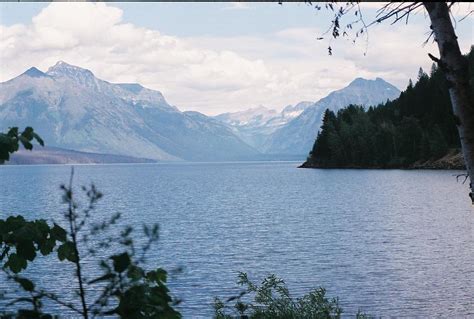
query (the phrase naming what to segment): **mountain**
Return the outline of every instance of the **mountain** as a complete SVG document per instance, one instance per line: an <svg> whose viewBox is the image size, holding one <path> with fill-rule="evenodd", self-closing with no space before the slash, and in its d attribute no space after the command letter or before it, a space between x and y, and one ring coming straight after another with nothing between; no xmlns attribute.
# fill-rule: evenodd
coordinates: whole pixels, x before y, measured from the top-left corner
<svg viewBox="0 0 474 319"><path fill-rule="evenodd" d="M312 102L301 102L294 106L289 105L282 110L281 112L261 106L237 112L229 113L225 113L215 116L214 118L230 127L234 132L238 136L248 144L257 149L263 148L269 136L279 128L283 126L303 112L307 107L313 104Z"/></svg>
<svg viewBox="0 0 474 319"><path fill-rule="evenodd" d="M355 104L367 107L376 105L383 102L397 98L401 92L394 86L380 78L373 80L369 80L361 78L356 78L347 87L333 92L312 105L306 106L302 112L296 117L272 133L268 138L263 146L260 150L265 153L270 154L289 154L305 156L312 147L318 131L321 127L323 115L326 109L336 111L351 104Z"/></svg>
<svg viewBox="0 0 474 319"><path fill-rule="evenodd" d="M4 130L11 126L33 126L50 146L85 152L112 154L169 161L176 160L210 161L255 159L272 154L280 156L306 155L313 143L320 126L325 108L335 111L350 104L369 106L398 97L400 92L397 88L381 79L371 80L357 78L346 87L332 93L317 102L303 102L285 107L281 112L261 106L238 112L221 114L214 117L209 117L197 112L183 112L168 103L159 91L148 89L136 83L124 83L114 84L97 78L91 71L61 61L44 72L33 67L17 77L0 84L0 129Z"/></svg>
<svg viewBox="0 0 474 319"><path fill-rule="evenodd" d="M257 107L248 109L244 111L240 111L231 113L225 113L215 116L214 118L229 125L237 127L246 127L244 126L252 127L256 127L264 125L268 120L273 118L279 114L276 110L269 109L263 106L259 106Z"/></svg>
<svg viewBox="0 0 474 319"><path fill-rule="evenodd" d="M91 71L60 61L45 72L32 68L15 78L0 84L0 129L4 131L11 126L32 126L43 138L48 146L57 147L86 152L104 153L147 158L157 160L193 160L198 161L247 159L258 155L257 151L245 143L233 133L231 129L217 120L195 112L181 112L175 107L168 104L160 92L146 88L138 84L114 84L98 79Z"/></svg>

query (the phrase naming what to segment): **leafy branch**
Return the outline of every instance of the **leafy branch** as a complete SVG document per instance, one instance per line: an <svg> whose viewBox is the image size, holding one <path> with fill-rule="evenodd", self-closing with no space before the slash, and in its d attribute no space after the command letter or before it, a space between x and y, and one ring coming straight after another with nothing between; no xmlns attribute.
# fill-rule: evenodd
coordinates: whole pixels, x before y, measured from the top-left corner
<svg viewBox="0 0 474 319"><path fill-rule="evenodd" d="M66 209L63 215L69 231L56 224L49 226L45 220L27 221L21 216L9 217L5 220L0 220L0 266L7 279L16 282L26 295L15 298L8 306L12 307L19 303L29 303L33 309L19 309L17 314L28 314L30 318L42 318L46 315L42 311L42 300L46 298L59 306L66 307L84 318L113 315L123 318L178 318L182 317L174 308L180 301L172 297L167 286L167 272L161 268L146 270L143 266L146 261L147 252L159 238L159 225L143 226L143 235L146 239L142 247L136 249L132 235L134 231L132 227L127 226L120 232L112 231L113 226L120 219L120 214L113 215L110 219L97 223L91 222L91 214L96 208L96 204L103 196L94 185L81 188L88 200L83 210L76 200L73 185L74 170L72 171L68 186L62 185L63 199ZM74 275L78 286L74 289L79 300L70 301L39 287L31 280L18 274L37 258L38 252L46 256L56 251L58 262L71 262L75 268ZM98 277L88 280L83 274L92 272L83 269L88 264L82 263L83 257L95 257L102 272ZM86 295L86 291L97 291L97 294ZM107 251L117 252L107 256Z"/></svg>
<svg viewBox="0 0 474 319"><path fill-rule="evenodd" d="M4 164L4 162L10 160L10 155L19 150L20 144L27 150L32 150L33 146L32 141L35 140L42 146L44 146L44 142L38 134L34 131L32 127L26 127L23 132L19 132L18 127L11 127L7 133L0 133L0 164Z"/></svg>

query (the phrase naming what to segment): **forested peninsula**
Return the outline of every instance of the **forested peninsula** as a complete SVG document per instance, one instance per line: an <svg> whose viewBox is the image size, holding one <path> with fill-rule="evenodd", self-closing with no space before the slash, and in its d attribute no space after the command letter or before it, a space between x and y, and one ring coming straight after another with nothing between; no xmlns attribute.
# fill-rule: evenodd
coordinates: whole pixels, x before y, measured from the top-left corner
<svg viewBox="0 0 474 319"><path fill-rule="evenodd" d="M360 106L350 105L336 113L326 109L321 128L317 135L315 142L306 162L299 166L305 168L417 168L440 169L465 169L461 153L459 138L451 105L447 82L441 70L434 65L428 75L420 68L417 81L414 85L411 80L405 90L398 99L365 109ZM471 78L470 82L474 93L474 46L468 56Z"/></svg>

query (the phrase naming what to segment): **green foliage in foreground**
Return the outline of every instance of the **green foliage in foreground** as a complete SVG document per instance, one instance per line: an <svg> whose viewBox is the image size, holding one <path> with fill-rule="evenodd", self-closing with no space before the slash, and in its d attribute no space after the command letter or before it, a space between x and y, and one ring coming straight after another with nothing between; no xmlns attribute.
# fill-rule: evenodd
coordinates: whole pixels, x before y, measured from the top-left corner
<svg viewBox="0 0 474 319"><path fill-rule="evenodd" d="M214 319L221 319L242 318L263 319L337 319L341 318L342 309L337 298L327 298L325 289L321 287L312 291L300 298L292 298L284 281L274 275L270 275L263 279L259 285L250 281L246 273L240 273L238 276L238 284L245 289L239 295L227 298L225 302L218 298L215 298L214 307ZM356 319L363 319L368 318L365 314L358 313Z"/></svg>
<svg viewBox="0 0 474 319"><path fill-rule="evenodd" d="M26 150L32 150L33 146L32 141L35 140L42 146L44 146L44 143L40 136L30 127L26 127L24 131L20 133L18 127L14 127L9 129L8 133L0 133L0 164L2 164L10 159L10 155L18 150L21 143Z"/></svg>
<svg viewBox="0 0 474 319"><path fill-rule="evenodd" d="M450 148L460 149L460 141L456 126L456 120L452 112L451 102L448 90L448 84L442 71L433 66L429 75L420 69L417 82L414 86L411 82L398 99L367 109L352 105L340 110L336 113L327 109L323 118L323 123L308 159L309 163L324 167L401 167L408 166L414 162L440 158L447 154ZM474 48L467 57L469 62L470 74L474 74ZM474 92L474 77L471 85Z"/></svg>
<svg viewBox="0 0 474 319"><path fill-rule="evenodd" d="M28 261L32 262L37 256L37 252L44 256L50 254L56 246L60 243L63 248L66 244L67 234L65 230L56 224L51 228L45 220L27 221L20 215L18 216L10 216L5 220L0 220L0 262L6 260L3 266L15 274L27 268Z"/></svg>
<svg viewBox="0 0 474 319"><path fill-rule="evenodd" d="M89 201L82 210L78 208L82 206L75 199L71 181L70 186L62 186L65 207L64 218L67 230L56 224L50 225L44 220L27 221L22 216L10 217L0 221L0 269L8 279L17 284L24 294L18 298L17 294L8 305L19 309L17 313L0 314L0 317L15 318L52 318L51 314L45 314L42 310L44 299L48 299L56 305L68 308L83 318L110 316L133 319L146 318L181 318L180 314L173 308L179 301L172 298L166 284L167 280L167 272L161 268L149 270L144 269L145 257L152 244L158 240L158 225L143 226L143 237L147 239L139 248L134 242L132 235L133 230L130 226L120 231L114 231L113 227L121 216L115 213L110 219L99 223L92 222L90 217L102 195L93 185L89 188L82 187ZM73 301L65 300L59 295L50 292L42 288L32 280L20 275L40 254L44 256L49 255L56 255L57 263L66 262L72 264L74 270L71 274L71 290L75 291L78 300ZM96 278L87 278L87 263L82 262L84 258L95 259L102 270L102 274ZM106 251L118 251L120 253L108 255ZM87 291L97 292L93 297ZM24 308L29 304L30 308Z"/></svg>

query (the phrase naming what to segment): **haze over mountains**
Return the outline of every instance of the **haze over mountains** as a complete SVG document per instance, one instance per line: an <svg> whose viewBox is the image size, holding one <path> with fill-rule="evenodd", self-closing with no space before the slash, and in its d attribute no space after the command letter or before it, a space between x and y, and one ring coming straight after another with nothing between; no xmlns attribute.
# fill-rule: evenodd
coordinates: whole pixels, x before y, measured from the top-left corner
<svg viewBox="0 0 474 319"><path fill-rule="evenodd" d="M138 84L113 84L96 78L91 71L59 62L44 73L33 67L18 77L0 84L0 116L2 129L12 126L32 126L50 146L82 151L123 155L170 161L177 160L192 160L197 161L246 159L259 153L234 135L230 128L216 120L196 112L181 112L175 107L168 104L160 92L147 89Z"/></svg>
<svg viewBox="0 0 474 319"><path fill-rule="evenodd" d="M261 106L243 111L231 113L225 113L215 116L214 118L230 126L236 134L243 140L250 145L263 152L264 147L269 135L270 135L280 128L284 126L303 112L308 107L314 103L310 102L301 102L294 106L289 105L282 110L281 112Z"/></svg>
<svg viewBox="0 0 474 319"><path fill-rule="evenodd" d="M280 112L262 106L241 112L227 113L212 117L196 112L182 112L177 108L168 104L160 92L145 88L139 84L114 84L96 78L91 71L59 61L45 73L33 67L15 78L0 84L0 130L4 131L11 126L33 126L49 146L79 151L130 156L165 161L211 161L246 160L267 158L279 159L281 155L307 155L314 142L325 109L337 110L350 104L373 105L398 97L400 90L379 78L375 80L356 79L343 89L333 92L317 102L301 102L293 106L288 106Z"/></svg>
<svg viewBox="0 0 474 319"><path fill-rule="evenodd" d="M314 103L310 102L301 102L294 106L288 106L280 113L262 107L241 112L223 114L214 117L233 127L235 133L245 141L263 153L277 155L297 155L306 156L312 147L318 131L322 123L323 114L326 109L336 111L350 104L354 104L366 106L374 106L387 100L392 100L400 96L400 91L394 86L380 78L373 80L368 80L361 78L357 78L346 87L331 93L327 96Z"/></svg>

